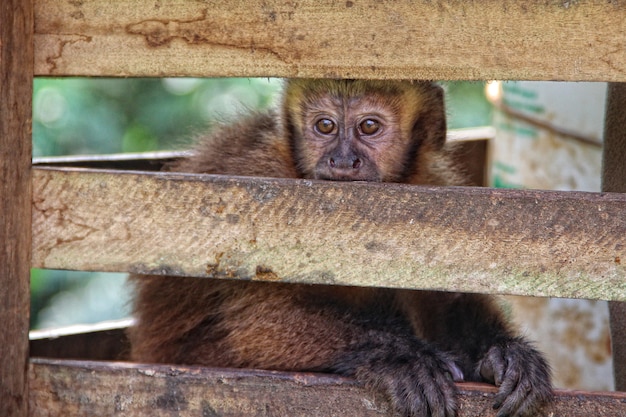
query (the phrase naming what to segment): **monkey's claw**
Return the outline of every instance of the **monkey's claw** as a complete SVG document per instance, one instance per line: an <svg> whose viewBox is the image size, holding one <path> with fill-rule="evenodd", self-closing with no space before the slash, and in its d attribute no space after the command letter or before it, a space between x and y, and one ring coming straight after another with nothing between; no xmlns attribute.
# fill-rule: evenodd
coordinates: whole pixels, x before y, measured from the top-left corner
<svg viewBox="0 0 626 417"><path fill-rule="evenodd" d="M495 384L499 389L494 401L494 409L498 409L497 417L524 417L533 415L545 404L549 402L552 396L551 380L549 367L542 355L527 342L520 338L513 338L490 348L478 365L478 371L484 379Z"/></svg>
<svg viewBox="0 0 626 417"><path fill-rule="evenodd" d="M457 388L453 382L463 380L463 373L450 355L436 350L428 346L421 346L409 353L393 356L388 356L381 361L376 363L371 369L374 385L387 392L394 406L403 416L418 417L455 417L457 410Z"/></svg>

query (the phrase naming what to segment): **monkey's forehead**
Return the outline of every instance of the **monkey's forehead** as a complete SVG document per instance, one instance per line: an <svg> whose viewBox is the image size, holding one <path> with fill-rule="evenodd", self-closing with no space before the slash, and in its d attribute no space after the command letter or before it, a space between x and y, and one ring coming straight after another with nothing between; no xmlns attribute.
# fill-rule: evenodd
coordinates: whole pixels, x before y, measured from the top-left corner
<svg viewBox="0 0 626 417"><path fill-rule="evenodd" d="M410 91L427 91L437 87L434 83L421 81L393 80L351 80L343 79L339 80L331 79L289 79L286 84L286 89L297 89L303 92L306 91L312 93L326 93L357 96L364 93L373 92L384 95L400 95Z"/></svg>
<svg viewBox="0 0 626 417"><path fill-rule="evenodd" d="M358 114L362 114L379 115L380 117L391 118L399 113L403 101L395 97L388 97L370 93L367 93L356 96L340 96L328 94L324 95L317 95L304 98L301 103L301 110L303 114L307 115L329 113L343 117Z"/></svg>
<svg viewBox="0 0 626 417"><path fill-rule="evenodd" d="M297 79L288 81L284 95L284 102L288 108L304 110L315 107L320 108L336 108L350 106L365 106L391 108L396 112L403 108L409 108L415 111L431 100L437 92L438 87L431 83L400 81L358 80Z"/></svg>

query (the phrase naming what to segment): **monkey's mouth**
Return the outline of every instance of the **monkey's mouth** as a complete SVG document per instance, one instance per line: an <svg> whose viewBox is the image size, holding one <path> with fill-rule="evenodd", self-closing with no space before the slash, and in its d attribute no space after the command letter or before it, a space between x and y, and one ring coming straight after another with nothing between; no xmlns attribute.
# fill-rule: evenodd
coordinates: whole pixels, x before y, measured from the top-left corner
<svg viewBox="0 0 626 417"><path fill-rule="evenodd" d="M315 179L322 180L330 181L357 182L381 182L382 180L377 176L356 175L344 174L346 175L336 174L324 174L322 173L315 176Z"/></svg>

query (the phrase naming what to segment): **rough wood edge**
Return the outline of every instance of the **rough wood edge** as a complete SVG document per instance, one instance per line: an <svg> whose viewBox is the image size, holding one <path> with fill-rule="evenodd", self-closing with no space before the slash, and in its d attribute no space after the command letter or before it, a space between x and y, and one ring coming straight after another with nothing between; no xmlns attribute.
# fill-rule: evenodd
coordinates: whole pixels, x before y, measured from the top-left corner
<svg viewBox="0 0 626 417"><path fill-rule="evenodd" d="M27 378L29 309L29 287L31 232L31 173L30 169L31 151L31 108L33 65L33 2L29 0L3 0L0 4L0 303L0 416L26 416L28 411L28 382Z"/></svg>
<svg viewBox="0 0 626 417"><path fill-rule="evenodd" d="M443 2L409 1L380 2L373 0L338 2L319 2L312 0L290 2L251 0L243 3L224 0L211 2L144 2L140 0L67 2L60 0L37 0L36 5L35 74L47 76L251 76L434 79L505 79L595 81L626 81L626 36L618 29L626 18L626 3L621 0L608 2L518 1Z"/></svg>
<svg viewBox="0 0 626 417"><path fill-rule="evenodd" d="M341 415L346 416L378 416L389 415L389 407L384 398L367 390L352 380L328 374L292 373L254 370L220 369L200 367L40 359L33 358L29 367L31 416L47 416L61 410L65 416L125 414L135 416L165 416L175 412L191 415L232 416L254 416L287 415L292 417ZM623 416L626 411L626 393L592 392L556 390L554 402L539 415L549 417ZM495 416L492 406L495 388L484 384L464 383L459 385L459 417Z"/></svg>

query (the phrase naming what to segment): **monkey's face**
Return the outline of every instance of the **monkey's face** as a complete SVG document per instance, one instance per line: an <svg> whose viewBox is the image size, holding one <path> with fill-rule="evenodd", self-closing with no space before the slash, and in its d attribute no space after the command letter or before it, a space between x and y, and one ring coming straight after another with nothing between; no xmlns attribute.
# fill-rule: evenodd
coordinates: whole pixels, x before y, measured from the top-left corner
<svg viewBox="0 0 626 417"><path fill-rule="evenodd" d="M425 110L432 106L432 94L428 88L417 84L371 81L297 80L287 89L286 110L298 167L304 178L350 181L370 181L403 182L411 175L418 150L426 140L426 135L419 131ZM442 102L438 110L443 118L445 137L445 119Z"/></svg>
<svg viewBox="0 0 626 417"><path fill-rule="evenodd" d="M390 175L385 168L396 164L388 160L398 154L402 154L403 145L397 116L389 105L382 105L381 101L372 97L365 96L356 98L350 97L321 97L309 106L303 116L303 144L307 158L307 167L313 179L344 180L383 181Z"/></svg>

